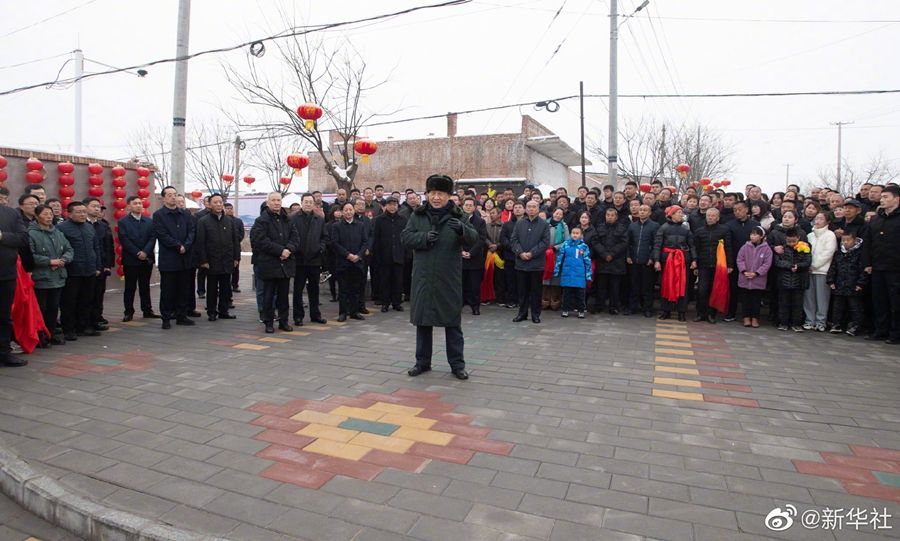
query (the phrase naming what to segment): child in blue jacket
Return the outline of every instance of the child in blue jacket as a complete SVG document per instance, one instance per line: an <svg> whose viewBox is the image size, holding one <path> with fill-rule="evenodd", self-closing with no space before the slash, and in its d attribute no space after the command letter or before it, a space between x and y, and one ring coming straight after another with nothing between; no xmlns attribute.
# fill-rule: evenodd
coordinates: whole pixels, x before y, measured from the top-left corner
<svg viewBox="0 0 900 541"><path fill-rule="evenodd" d="M577 226L570 230L570 238L563 243L557 256L554 273L554 277L559 277L562 288L562 317L568 317L571 310L577 311L577 318L584 318L586 301L585 294L587 284L592 278L592 269L590 255L590 248L582 241L582 229Z"/></svg>

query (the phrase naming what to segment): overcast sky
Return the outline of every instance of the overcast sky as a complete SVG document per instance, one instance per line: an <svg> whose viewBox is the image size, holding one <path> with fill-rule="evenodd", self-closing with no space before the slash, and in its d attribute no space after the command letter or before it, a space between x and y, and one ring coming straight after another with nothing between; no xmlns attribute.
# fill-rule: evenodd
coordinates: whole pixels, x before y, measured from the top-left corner
<svg viewBox="0 0 900 541"><path fill-rule="evenodd" d="M621 93L810 91L900 88L897 52L900 48L900 3L895 0L760 0L746 2L651 0L649 7L622 26L619 47L619 88ZM363 105L372 112L400 110L396 119L576 94L581 79L588 94L608 92L609 4L602 0L477 0L467 5L425 11L372 25L326 33L329 43L351 47L365 58L374 79L391 76ZM739 186L752 181L771 191L784 186L786 163L791 163L791 181L806 181L836 161L836 130L829 122L855 121L844 129L844 154L852 163L861 165L880 153L900 168L900 94L839 97L620 100L620 123L646 118L678 125L704 124L723 135L736 149L731 177ZM4 14L0 35L0 90L53 79L77 45L87 58L119 67L174 56L177 1L50 0L18 3ZM171 124L174 63L152 67L146 79L118 73L84 82L84 153L108 159L128 157L129 141L144 125L166 126ZM268 1L194 0L191 21L191 53L280 32L285 26L278 9L290 10L299 23L325 23L373 15L437 0L370 2L340 0L283 2ZM0 98L0 145L67 152L73 149L74 90L39 89ZM192 59L189 70L188 124L215 121L223 109L248 111L222 77L222 63L243 64L245 51ZM460 134L518 131L520 110L467 115L460 118ZM578 101L566 101L556 114L522 108L578 148ZM444 120L372 128L367 134L375 139L444 135ZM606 140L606 99L589 99L586 104L588 137ZM632 13L639 0L620 0L620 13ZM265 66L274 67L274 47L270 44ZM56 55L62 56L17 67L7 66ZM38 21L70 9L69 13L45 22ZM602 160L592 155L597 170L604 170ZM72 75L71 61L62 71L63 77ZM87 71L104 68L88 64Z"/></svg>

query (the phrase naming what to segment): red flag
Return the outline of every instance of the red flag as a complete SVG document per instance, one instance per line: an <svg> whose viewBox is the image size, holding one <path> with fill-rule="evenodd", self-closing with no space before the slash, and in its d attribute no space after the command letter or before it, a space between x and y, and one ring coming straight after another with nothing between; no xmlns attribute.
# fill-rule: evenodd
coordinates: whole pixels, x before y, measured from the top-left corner
<svg viewBox="0 0 900 541"><path fill-rule="evenodd" d="M480 290L480 296L481 302L486 302L494 300L496 296L494 288L495 259L493 253L489 253L486 259L484 272Z"/></svg>
<svg viewBox="0 0 900 541"><path fill-rule="evenodd" d="M729 279L726 254L725 255L724 240L719 240L717 248L715 273L711 293L709 299L709 307L715 309L721 313L728 313L730 292L729 287Z"/></svg>
<svg viewBox="0 0 900 541"><path fill-rule="evenodd" d="M555 266L556 261L554 249L550 246L545 252L545 268L542 276L542 280L545 281L551 280L553 277Z"/></svg>
<svg viewBox="0 0 900 541"><path fill-rule="evenodd" d="M685 295L686 281L685 272L685 260L683 251L676 248L664 248L663 251L668 254L662 274L660 293L662 298L674 303L681 297Z"/></svg>
<svg viewBox="0 0 900 541"><path fill-rule="evenodd" d="M50 333L44 323L42 314L34 292L34 283L30 275L24 271L20 257L17 261L17 281L13 304L11 310L11 316L16 342L21 346L25 353L31 353L40 341L38 333L42 330L49 339Z"/></svg>

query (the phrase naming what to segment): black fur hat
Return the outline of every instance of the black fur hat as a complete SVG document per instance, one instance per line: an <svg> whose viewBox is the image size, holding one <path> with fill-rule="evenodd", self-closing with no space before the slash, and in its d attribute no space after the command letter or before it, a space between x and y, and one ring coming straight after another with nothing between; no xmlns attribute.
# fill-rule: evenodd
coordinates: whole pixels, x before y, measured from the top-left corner
<svg viewBox="0 0 900 541"><path fill-rule="evenodd" d="M426 193L433 191L441 191L449 194L453 194L453 180L448 176L440 174L436 174L428 177L426 181Z"/></svg>

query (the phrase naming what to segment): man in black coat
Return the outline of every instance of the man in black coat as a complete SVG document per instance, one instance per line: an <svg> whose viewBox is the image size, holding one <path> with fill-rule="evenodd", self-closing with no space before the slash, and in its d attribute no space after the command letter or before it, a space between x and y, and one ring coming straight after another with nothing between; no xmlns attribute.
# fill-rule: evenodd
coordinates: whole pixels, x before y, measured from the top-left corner
<svg viewBox="0 0 900 541"><path fill-rule="evenodd" d="M101 258L102 249L94 227L88 220L88 212L85 203L74 201L67 206L68 219L60 223L57 227L66 237L73 249L74 255L72 261L66 265L67 277L60 302L62 327L67 341L77 340L77 336L99 336L99 330L92 323L91 318L96 279L101 273L104 267Z"/></svg>
<svg viewBox="0 0 900 541"><path fill-rule="evenodd" d="M876 215L870 220L863 246L863 259L866 272L871 275L871 283L875 330L867 339L874 340L886 339L887 344L900 344L900 249L900 189L895 185L886 185L881 192L881 205Z"/></svg>
<svg viewBox="0 0 900 541"><path fill-rule="evenodd" d="M519 297L519 303L518 313L513 322L523 321L528 318L529 306L533 323L540 323L542 288L542 280L545 264L545 252L550 245L550 231L548 223L538 216L539 206L537 202L532 200L525 205L526 216L518 220L514 227L511 240L512 250L516 256L515 265L517 273L517 285Z"/></svg>
<svg viewBox="0 0 900 541"><path fill-rule="evenodd" d="M759 222L750 216L750 207L746 201L737 201L733 208L735 218L726 224L730 231L732 251L735 261L737 254L740 250L750 239L750 234L753 229L760 226ZM738 292L738 282L739 272L732 272L729 275L729 289L730 293L729 302L729 310L723 320L727 322L734 321L736 317L739 297Z"/></svg>
<svg viewBox="0 0 900 541"><path fill-rule="evenodd" d="M345 202L342 208L342 218L333 225L329 238L329 242L335 255L335 271L338 280L340 300L338 322L344 322L349 317L356 320L365 320L364 316L360 314L360 308L363 304L363 298L365 283L365 271L366 267L365 258L369 251L369 227L360 220L353 203Z"/></svg>
<svg viewBox="0 0 900 541"><path fill-rule="evenodd" d="M473 315L480 315L480 303L481 283L484 275L485 255L487 243L487 226L477 210L474 198L467 197L462 206L465 217L474 228L478 236L478 241L467 251L462 251L462 280L463 304L470 307Z"/></svg>
<svg viewBox="0 0 900 541"><path fill-rule="evenodd" d="M504 278L505 285L504 290L505 297L498 301L500 306L508 308L518 308L517 272L515 266L516 256L512 248L512 235L517 221L524 216L524 205L521 201L516 201L513 208L513 213L507 222L502 225L500 235L500 253L501 257L504 261L504 267L502 271Z"/></svg>
<svg viewBox="0 0 900 541"><path fill-rule="evenodd" d="M11 354L12 329L11 310L16 289L17 275L17 267L16 263L19 253L19 249L29 245L29 237L24 225L15 210L5 205L0 205L0 365L9 366L25 366L28 362Z"/></svg>
<svg viewBox="0 0 900 541"><path fill-rule="evenodd" d="M225 203L225 214L236 221L238 232L239 243L243 241L246 234L243 221L238 217L235 216L234 207L232 203ZM239 265L234 268L234 270L231 276L231 288L233 293L238 293L241 291L239 287L240 275L240 267Z"/></svg>
<svg viewBox="0 0 900 541"><path fill-rule="evenodd" d="M160 306L163 329L170 329L172 318L179 325L194 325L194 321L188 318L191 302L194 298L191 253L195 239L194 221L187 211L177 206L177 193L174 187L168 186L162 189L163 206L153 214L154 233L158 241L159 249L158 267L160 274Z"/></svg>
<svg viewBox="0 0 900 541"><path fill-rule="evenodd" d="M200 266L196 253L192 253L192 279L195 284L197 296L201 299L205 297L207 289L206 279L207 271ZM195 230L200 219L209 214L210 210L209 203L211 195L203 197L202 202L203 208L191 215L194 223ZM196 312L196 297L191 302L191 311ZM193 317L199 317L199 313L195 313Z"/></svg>
<svg viewBox="0 0 900 541"><path fill-rule="evenodd" d="M716 323L716 310L708 306L709 299L715 275L717 259L718 242L723 240L729 273L733 275L734 263L734 252L732 246L731 234L727 225L719 223L719 209L711 208L706 211L706 224L693 233L697 256L697 269L693 272L698 278L698 291L696 305L697 314L694 320L696 322L706 320L712 323Z"/></svg>
<svg viewBox="0 0 900 541"><path fill-rule="evenodd" d="M156 242L152 220L143 215L143 207L141 199L137 196L130 196L126 202L130 213L118 221L118 236L122 249L122 259L125 283L124 294L124 313L123 322L132 321L134 312L134 298L136 290L139 292L141 308L144 318L160 318L152 309L152 303L150 295L150 280L155 259L154 252Z"/></svg>
<svg viewBox="0 0 900 541"><path fill-rule="evenodd" d="M114 266L116 257L114 250L114 245L111 227L103 217L104 208L98 198L90 197L83 200L86 206L88 214L88 220L94 227L101 248L100 259L102 267L101 272L94 282L94 297L90 317L92 323L98 330L107 330L109 322L103 318L104 299L107 283L107 277L111 275L111 270Z"/></svg>
<svg viewBox="0 0 900 541"><path fill-rule="evenodd" d="M254 255L257 275L263 282L263 321L266 333L274 333L275 310L277 306L279 322L278 328L288 333L294 329L288 324L290 280L296 273L296 259L294 254L298 251L299 241L297 232L291 223L286 211L282 207L282 196L280 192L271 192L266 199L266 207L255 221L250 233L251 244Z"/></svg>
<svg viewBox="0 0 900 541"><path fill-rule="evenodd" d="M209 322L219 319L236 319L228 311L232 303L231 274L240 263L240 239L238 231L244 228L224 212L224 197L219 194L214 194L209 197L209 212L197 222L195 253L201 269L206 270L206 283L207 287L206 308Z"/></svg>
<svg viewBox="0 0 900 541"><path fill-rule="evenodd" d="M372 246L373 260L378 269L377 274L381 281L380 291L383 297L382 312L386 312L392 307L397 311L404 311L402 306L404 269L407 250L402 247L400 236L407 223L407 219L399 214L398 209L399 203L397 199L389 196L383 206L384 213L374 218L372 230Z"/></svg>
<svg viewBox="0 0 900 541"><path fill-rule="evenodd" d="M316 323L323 324L327 322L321 315L319 297L319 283L321 269L324 263L324 257L327 244L327 235L325 227L325 220L316 213L315 198L309 193L301 195L301 210L294 215L291 219L293 226L297 231L299 244L296 256L296 265L293 295L293 321L295 326L303 326L304 311L302 294L305 287L308 292L310 321Z"/></svg>

